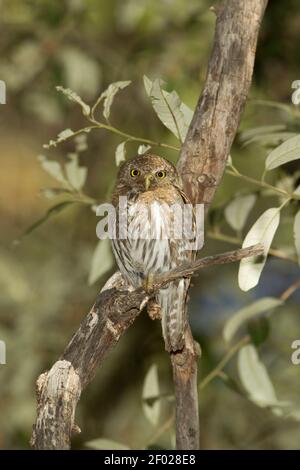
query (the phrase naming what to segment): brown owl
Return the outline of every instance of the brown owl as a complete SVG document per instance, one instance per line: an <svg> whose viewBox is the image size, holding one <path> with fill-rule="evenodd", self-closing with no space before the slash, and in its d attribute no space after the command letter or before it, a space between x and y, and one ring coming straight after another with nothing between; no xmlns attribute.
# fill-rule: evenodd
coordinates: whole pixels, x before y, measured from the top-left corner
<svg viewBox="0 0 300 470"><path fill-rule="evenodd" d="M182 183L174 165L159 156L150 153L138 156L122 165L119 171L112 201L116 209L116 237L112 242L113 249L116 261L122 274L133 287L146 286L150 279L157 274L171 270L184 262L194 259L195 251L191 250L184 231L178 233L178 229L183 228L181 216L189 201L183 190ZM148 302L148 311L151 317L160 311L165 348L169 351L182 350L186 320L185 302L190 281L186 279L181 279L170 283L156 294L155 300ZM192 210L192 229L195 230L195 218Z"/></svg>

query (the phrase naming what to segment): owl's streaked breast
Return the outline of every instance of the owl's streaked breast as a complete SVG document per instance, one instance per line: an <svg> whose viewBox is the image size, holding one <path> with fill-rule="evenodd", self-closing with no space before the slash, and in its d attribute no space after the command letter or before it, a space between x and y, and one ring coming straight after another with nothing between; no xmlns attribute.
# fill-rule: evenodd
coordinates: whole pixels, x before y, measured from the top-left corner
<svg viewBox="0 0 300 470"><path fill-rule="evenodd" d="M151 197L151 202L144 197L135 198L128 199L127 212L127 238L113 240L113 247L119 267L123 275L135 286L139 286L149 273L159 273L170 270L173 266L170 242L170 226L172 219L172 212L169 205Z"/></svg>

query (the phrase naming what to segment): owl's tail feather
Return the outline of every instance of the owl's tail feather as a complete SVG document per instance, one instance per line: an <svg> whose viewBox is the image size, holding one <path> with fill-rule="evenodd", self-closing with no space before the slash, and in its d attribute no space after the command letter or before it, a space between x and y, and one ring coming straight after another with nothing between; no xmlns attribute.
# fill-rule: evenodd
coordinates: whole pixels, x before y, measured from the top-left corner
<svg viewBox="0 0 300 470"><path fill-rule="evenodd" d="M165 288L160 290L157 296L157 300L162 309L162 330L165 343L165 347L168 352L175 352L182 349L184 345L184 335L187 318L186 309L186 300L187 292L190 281L187 279L180 279L182 280L172 282Z"/></svg>

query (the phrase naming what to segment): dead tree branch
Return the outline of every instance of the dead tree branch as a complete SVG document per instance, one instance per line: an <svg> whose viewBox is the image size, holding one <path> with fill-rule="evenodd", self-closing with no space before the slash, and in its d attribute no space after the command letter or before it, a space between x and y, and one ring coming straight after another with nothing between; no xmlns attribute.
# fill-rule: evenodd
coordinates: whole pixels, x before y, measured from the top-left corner
<svg viewBox="0 0 300 470"><path fill-rule="evenodd" d="M221 181L232 143L236 133L251 83L258 33L267 2L267 0L225 0L215 11L217 18L213 47L208 66L205 84L179 157L178 168L183 180L186 192L193 204L204 203L207 210ZM199 449L199 427L197 381L197 349L194 344L189 326L186 331L185 347L182 352L171 355L176 397L176 449Z"/></svg>
<svg viewBox="0 0 300 470"><path fill-rule="evenodd" d="M198 270L214 265L235 262L246 257L257 256L263 252L263 247L258 245L250 247L200 259L190 264L185 264L156 278L150 293L145 291L141 288L134 290L127 285L119 272L115 273L105 285L96 300L88 315L83 319L79 328L73 337L62 355L49 371L41 374L37 382L37 418L33 428L31 444L34 449L70 449L71 433L81 432L75 424L75 413L77 404L83 390L93 378L97 369L102 363L106 355L134 321L153 294L161 287L175 279L194 275Z"/></svg>

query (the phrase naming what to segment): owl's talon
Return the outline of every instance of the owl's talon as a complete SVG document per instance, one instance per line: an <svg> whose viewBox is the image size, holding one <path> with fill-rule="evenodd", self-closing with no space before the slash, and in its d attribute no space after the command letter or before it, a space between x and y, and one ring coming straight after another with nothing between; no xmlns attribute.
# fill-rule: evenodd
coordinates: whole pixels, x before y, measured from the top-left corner
<svg viewBox="0 0 300 470"><path fill-rule="evenodd" d="M143 287L146 292L151 292L153 290L154 280L154 274L151 272L150 272L145 279L143 283Z"/></svg>

